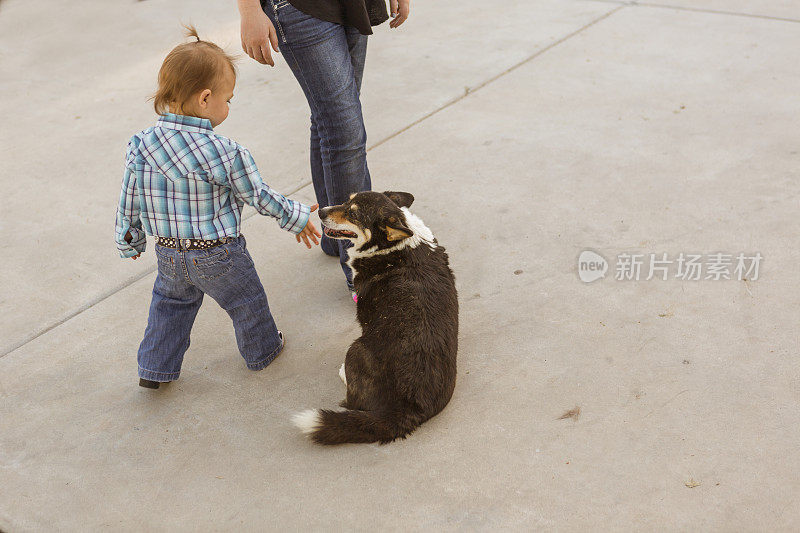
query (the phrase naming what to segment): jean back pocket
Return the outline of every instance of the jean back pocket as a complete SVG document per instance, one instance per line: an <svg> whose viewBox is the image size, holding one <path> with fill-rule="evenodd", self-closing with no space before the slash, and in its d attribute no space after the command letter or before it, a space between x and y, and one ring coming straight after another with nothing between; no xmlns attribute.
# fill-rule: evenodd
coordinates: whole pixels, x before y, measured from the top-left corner
<svg viewBox="0 0 800 533"><path fill-rule="evenodd" d="M207 280L212 280L225 275L232 269L233 263L231 254L227 247L222 247L219 251L209 254L211 255L197 257L193 258L192 261L200 278Z"/></svg>
<svg viewBox="0 0 800 533"><path fill-rule="evenodd" d="M157 256L158 270L159 274L169 279L175 279L176 275L175 262L174 256L164 252L160 251L156 245L155 251Z"/></svg>

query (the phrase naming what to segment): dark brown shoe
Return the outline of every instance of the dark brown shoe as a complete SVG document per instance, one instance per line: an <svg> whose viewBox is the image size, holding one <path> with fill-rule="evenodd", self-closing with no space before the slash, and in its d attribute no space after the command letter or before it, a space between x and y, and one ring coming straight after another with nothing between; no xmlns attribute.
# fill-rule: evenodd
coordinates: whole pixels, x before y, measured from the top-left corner
<svg viewBox="0 0 800 533"><path fill-rule="evenodd" d="M160 382L152 381L142 378L140 378L139 382L139 386L142 387L152 389L158 389L160 385Z"/></svg>

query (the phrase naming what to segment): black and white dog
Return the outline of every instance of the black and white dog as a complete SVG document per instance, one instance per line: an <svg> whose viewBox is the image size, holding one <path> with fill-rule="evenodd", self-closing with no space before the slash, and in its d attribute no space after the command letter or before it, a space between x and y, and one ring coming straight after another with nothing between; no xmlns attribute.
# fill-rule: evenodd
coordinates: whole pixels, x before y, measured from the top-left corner
<svg viewBox="0 0 800 533"><path fill-rule="evenodd" d="M445 252L422 221L408 210L414 199L411 194L400 192L363 192L352 195L347 203L322 209L319 213L326 236L337 239L349 239L354 245L349 250L349 264L354 272L354 282L357 294L357 315L363 334L351 344L339 373L347 388L346 400L341 403L345 410L308 410L294 416L293 422L317 443L329 444L377 442L386 443L406 436L421 424L441 411L449 402L455 386L458 325L458 304L454 278Z"/></svg>

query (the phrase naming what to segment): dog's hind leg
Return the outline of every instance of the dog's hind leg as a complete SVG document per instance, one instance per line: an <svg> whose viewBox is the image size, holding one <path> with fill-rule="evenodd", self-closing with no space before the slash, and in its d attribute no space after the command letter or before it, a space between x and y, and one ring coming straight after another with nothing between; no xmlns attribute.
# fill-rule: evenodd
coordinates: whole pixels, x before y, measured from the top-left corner
<svg viewBox="0 0 800 533"><path fill-rule="evenodd" d="M373 410L382 406L382 398L381 391L377 389L375 380L376 358L364 342L359 339L352 343L347 353L344 367L342 371L345 375L343 381L346 380L346 403L348 408L354 410Z"/></svg>
<svg viewBox="0 0 800 533"><path fill-rule="evenodd" d="M338 373L340 378L345 385L346 387L347 385L347 381L345 371L345 365L343 362L339 369Z"/></svg>

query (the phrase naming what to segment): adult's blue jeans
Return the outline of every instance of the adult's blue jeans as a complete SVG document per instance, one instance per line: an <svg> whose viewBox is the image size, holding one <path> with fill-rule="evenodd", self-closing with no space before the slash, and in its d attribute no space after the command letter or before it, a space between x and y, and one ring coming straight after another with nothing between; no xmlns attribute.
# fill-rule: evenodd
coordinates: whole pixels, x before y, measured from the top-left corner
<svg viewBox="0 0 800 533"><path fill-rule="evenodd" d="M205 294L209 295L229 314L233 323L239 350L249 369L259 370L267 366L281 351L282 342L270 311L266 295L246 246L244 237L240 236L225 244L203 250L178 250L156 245L155 250L158 262L158 272L154 286L147 327L138 352L139 377L153 381L164 382L178 379L184 355L190 344L190 331Z"/></svg>
<svg viewBox="0 0 800 533"><path fill-rule="evenodd" d="M371 181L366 159L366 136L360 100L360 90L367 48L367 36L361 35L355 28L320 20L296 9L286 0L262 0L262 6L278 32L280 50L304 92L311 111L311 132L310 153L311 173L317 201L321 208L344 203L352 193L371 189ZM349 286L352 286L352 274L346 263L350 241L333 240L323 236L322 249L330 255L338 255Z"/></svg>

